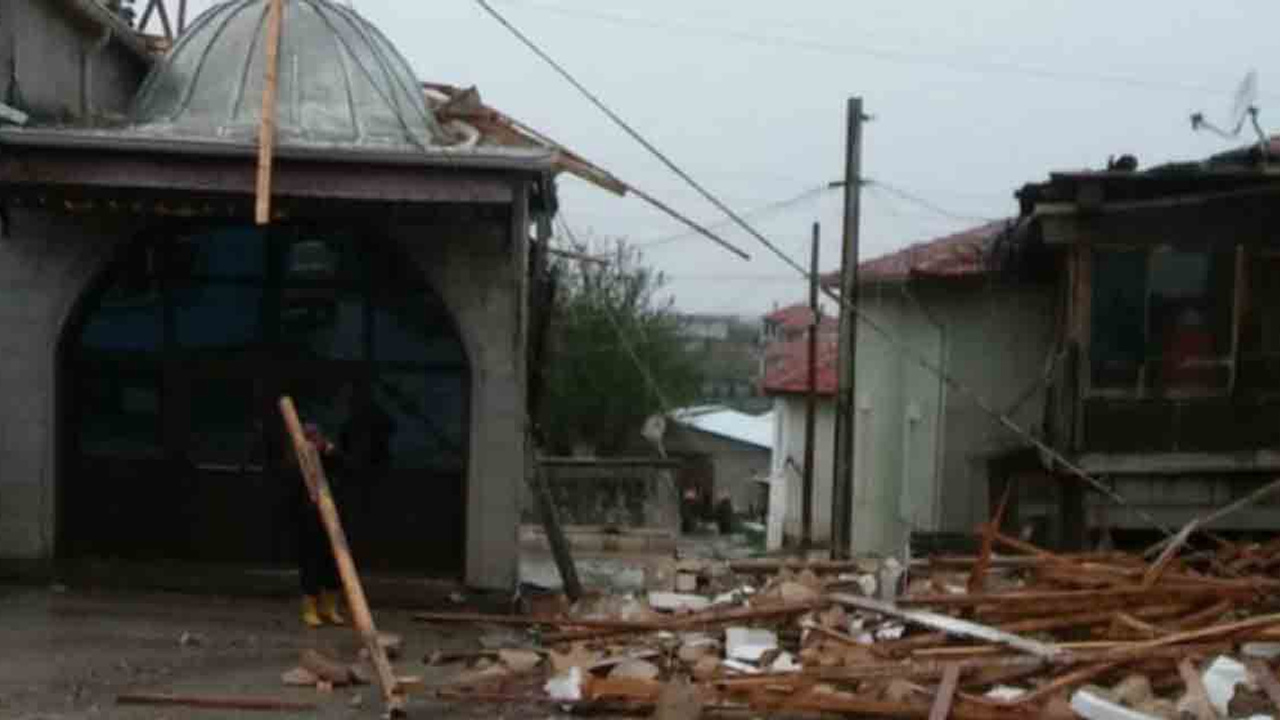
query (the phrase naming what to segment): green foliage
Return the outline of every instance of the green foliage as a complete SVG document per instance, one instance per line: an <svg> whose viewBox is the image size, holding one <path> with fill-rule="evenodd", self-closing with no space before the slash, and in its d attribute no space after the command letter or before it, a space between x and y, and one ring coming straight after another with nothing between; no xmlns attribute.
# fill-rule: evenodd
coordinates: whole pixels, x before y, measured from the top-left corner
<svg viewBox="0 0 1280 720"><path fill-rule="evenodd" d="M571 261L558 264L559 287L549 341L549 357L544 377L546 385L539 421L551 451L565 454L578 444L590 445L600 455L617 454L642 442L639 433L647 416L687 404L696 394L699 378L695 359L686 351L671 300L658 297L666 281L661 273L644 265L638 251L617 240L608 265Z"/></svg>

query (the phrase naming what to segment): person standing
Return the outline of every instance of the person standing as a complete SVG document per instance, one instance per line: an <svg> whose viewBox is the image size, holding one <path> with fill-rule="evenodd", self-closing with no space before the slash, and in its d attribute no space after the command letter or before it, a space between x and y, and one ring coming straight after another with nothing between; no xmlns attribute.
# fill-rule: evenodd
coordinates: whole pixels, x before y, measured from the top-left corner
<svg viewBox="0 0 1280 720"><path fill-rule="evenodd" d="M306 626L316 628L326 624L345 625L346 621L338 609L339 585L338 571L325 529L315 506L317 500L302 474L294 449L291 445L286 450L285 466L291 469L292 480L297 487L298 559L302 592L301 619ZM332 485L335 478L329 471L337 455L337 448L315 424L307 423L304 427L304 436L315 450Z"/></svg>

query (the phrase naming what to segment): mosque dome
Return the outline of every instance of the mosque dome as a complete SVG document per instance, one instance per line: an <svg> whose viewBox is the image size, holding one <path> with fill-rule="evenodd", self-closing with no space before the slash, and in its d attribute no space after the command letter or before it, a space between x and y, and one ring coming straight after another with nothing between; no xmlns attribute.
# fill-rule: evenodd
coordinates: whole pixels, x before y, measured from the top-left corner
<svg viewBox="0 0 1280 720"><path fill-rule="evenodd" d="M451 142L427 107L418 79L405 59L379 30L352 10L328 0L284 0L279 53L276 120L278 146L310 144L408 149ZM265 70L270 0L227 0L198 17L146 79L135 100L131 118L137 130L185 138L253 142L258 134Z"/></svg>

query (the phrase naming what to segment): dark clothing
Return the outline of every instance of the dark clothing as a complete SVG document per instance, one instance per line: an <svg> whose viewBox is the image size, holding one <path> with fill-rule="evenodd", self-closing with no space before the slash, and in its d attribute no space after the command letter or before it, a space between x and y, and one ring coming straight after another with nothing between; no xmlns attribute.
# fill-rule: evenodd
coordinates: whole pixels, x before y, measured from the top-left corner
<svg viewBox="0 0 1280 720"><path fill-rule="evenodd" d="M315 507L308 499L299 516L298 553L301 587L304 595L315 596L324 590L336 590L340 587L337 567L332 552L328 537Z"/></svg>
<svg viewBox="0 0 1280 720"><path fill-rule="evenodd" d="M340 586L338 571L328 536L320 517L318 509L311 499L300 471L295 464L290 475L296 489L298 560L301 587L304 595L315 596L326 590L338 590ZM336 493L336 478L331 470L332 464L331 457L322 457L325 473L332 492Z"/></svg>

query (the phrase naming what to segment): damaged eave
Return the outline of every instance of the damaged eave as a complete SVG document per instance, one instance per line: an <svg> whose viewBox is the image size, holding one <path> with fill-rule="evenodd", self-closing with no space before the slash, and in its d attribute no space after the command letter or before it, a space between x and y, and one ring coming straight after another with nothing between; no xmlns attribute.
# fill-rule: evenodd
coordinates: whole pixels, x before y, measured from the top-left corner
<svg viewBox="0 0 1280 720"><path fill-rule="evenodd" d="M442 123L457 121L474 126L486 140L501 146L538 148L552 152L551 163L555 172L566 172L600 188L619 196L625 196L630 190L629 186L612 174L537 130L483 103L476 87L462 88L440 83L425 82L421 83L429 98L439 103L432 109Z"/></svg>
<svg viewBox="0 0 1280 720"><path fill-rule="evenodd" d="M157 58L144 37L118 17L95 0L56 0L57 4L64 8L89 31L108 34L144 63L149 65L155 62Z"/></svg>

